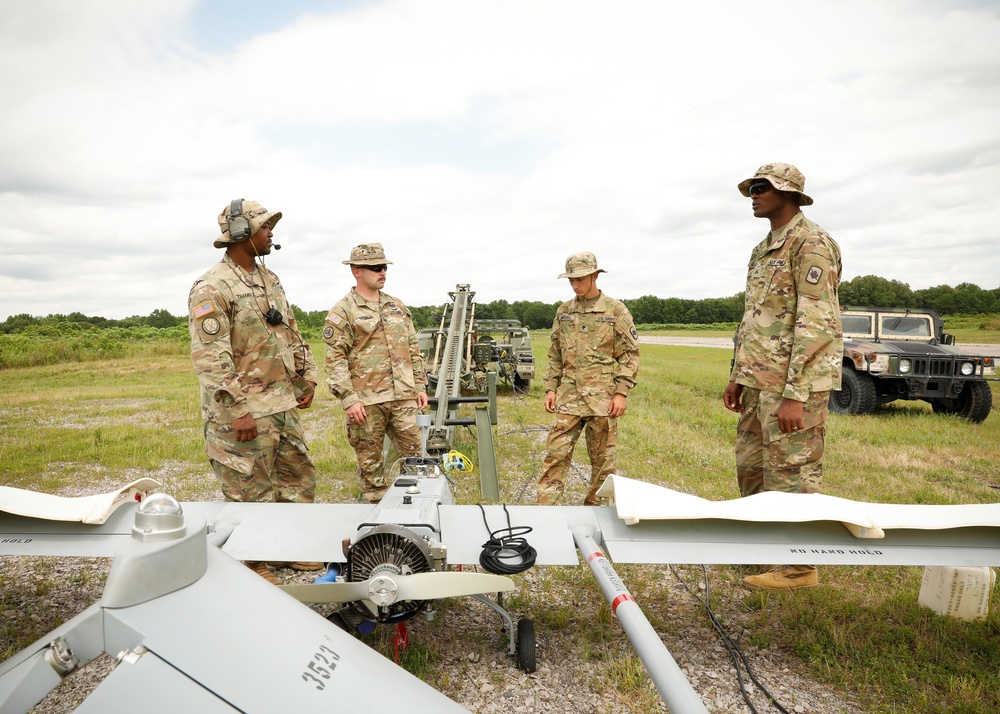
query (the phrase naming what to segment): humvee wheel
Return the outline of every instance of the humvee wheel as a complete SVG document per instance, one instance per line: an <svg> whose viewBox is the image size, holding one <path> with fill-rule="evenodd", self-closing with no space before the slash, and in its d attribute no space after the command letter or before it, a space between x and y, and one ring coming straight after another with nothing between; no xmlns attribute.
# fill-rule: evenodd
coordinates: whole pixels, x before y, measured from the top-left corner
<svg viewBox="0 0 1000 714"><path fill-rule="evenodd" d="M845 365L843 370L841 391L830 391L829 407L832 412L839 414L858 415L872 412L875 408L877 401L876 387L873 380L869 375L855 372L851 367Z"/></svg>
<svg viewBox="0 0 1000 714"><path fill-rule="evenodd" d="M987 382L966 382L961 393L955 399L934 399L930 400L934 412L956 416L967 419L975 423L981 423L989 416L992 406L992 392Z"/></svg>

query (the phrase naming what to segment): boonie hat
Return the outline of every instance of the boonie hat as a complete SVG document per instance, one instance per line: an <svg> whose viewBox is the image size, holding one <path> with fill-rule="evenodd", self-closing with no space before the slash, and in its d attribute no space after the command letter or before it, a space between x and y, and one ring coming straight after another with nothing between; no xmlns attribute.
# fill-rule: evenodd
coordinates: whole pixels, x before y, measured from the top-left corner
<svg viewBox="0 0 1000 714"><path fill-rule="evenodd" d="M371 243L357 245L352 249L350 259L341 262L346 265L373 265L392 264L392 262L386 259L381 243Z"/></svg>
<svg viewBox="0 0 1000 714"><path fill-rule="evenodd" d="M559 279L564 278L578 278L585 277L592 274L606 272L598 267L596 256L590 252L578 252L570 256L566 261L565 268L566 272L558 276Z"/></svg>
<svg viewBox="0 0 1000 714"><path fill-rule="evenodd" d="M231 204L227 205L219 215L217 219L222 235L214 240L215 248L222 248L228 245L241 242L247 239L233 240L229 230L229 225L232 219L242 215L249 223L251 237L264 223L269 223L272 228L282 216L282 212L269 212L259 203L255 201L242 200L242 212L235 214L230 214Z"/></svg>
<svg viewBox="0 0 1000 714"><path fill-rule="evenodd" d="M739 183L738 188L742 195L750 197L749 188L752 183L762 179L766 180L775 188L782 191L798 193L800 197L800 205L813 205L813 199L804 193L805 177L794 165L783 163L769 163L760 167L754 176Z"/></svg>

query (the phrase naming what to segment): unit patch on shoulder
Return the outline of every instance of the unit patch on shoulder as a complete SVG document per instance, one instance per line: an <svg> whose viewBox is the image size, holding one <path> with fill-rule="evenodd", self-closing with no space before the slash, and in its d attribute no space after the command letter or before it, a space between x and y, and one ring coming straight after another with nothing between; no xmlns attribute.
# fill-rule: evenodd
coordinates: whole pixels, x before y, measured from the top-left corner
<svg viewBox="0 0 1000 714"><path fill-rule="evenodd" d="M330 339L334 335L334 330L331 326L324 327L323 335L323 339L326 340Z"/></svg>
<svg viewBox="0 0 1000 714"><path fill-rule="evenodd" d="M215 312L214 306L211 301L207 301L193 308L193 316L196 320L202 318Z"/></svg>
<svg viewBox="0 0 1000 714"><path fill-rule="evenodd" d="M221 328L221 324L219 320L215 318L208 318L202 321L202 329L206 334L213 335L217 334Z"/></svg>
<svg viewBox="0 0 1000 714"><path fill-rule="evenodd" d="M812 265L809 269L805 277L806 282L815 285L819 283L823 276L824 272L822 268L816 265Z"/></svg>
<svg viewBox="0 0 1000 714"><path fill-rule="evenodd" d="M630 333L633 338L633 339L638 340L638 336L637 331L634 325L630 327Z"/></svg>

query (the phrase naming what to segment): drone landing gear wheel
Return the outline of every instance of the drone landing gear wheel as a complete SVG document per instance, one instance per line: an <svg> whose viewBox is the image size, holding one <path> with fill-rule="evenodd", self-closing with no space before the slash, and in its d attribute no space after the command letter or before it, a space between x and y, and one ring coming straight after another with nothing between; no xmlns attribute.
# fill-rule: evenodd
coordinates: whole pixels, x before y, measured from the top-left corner
<svg viewBox="0 0 1000 714"><path fill-rule="evenodd" d="M535 633L533 620L526 618L521 618L517 624L517 662L519 669L530 674L536 670L536 652Z"/></svg>

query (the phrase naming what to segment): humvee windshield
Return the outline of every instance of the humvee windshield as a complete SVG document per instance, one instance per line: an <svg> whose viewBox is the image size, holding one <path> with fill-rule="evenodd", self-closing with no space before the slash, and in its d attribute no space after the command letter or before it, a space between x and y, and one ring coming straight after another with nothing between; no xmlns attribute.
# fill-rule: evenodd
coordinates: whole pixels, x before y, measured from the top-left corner
<svg viewBox="0 0 1000 714"><path fill-rule="evenodd" d="M923 316L912 316L882 315L882 321L880 333L882 338L901 337L899 338L932 337L930 318Z"/></svg>
<svg viewBox="0 0 1000 714"><path fill-rule="evenodd" d="M872 315L842 315L842 330L844 334L872 335Z"/></svg>

